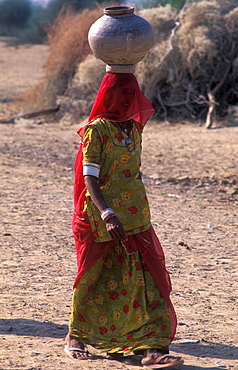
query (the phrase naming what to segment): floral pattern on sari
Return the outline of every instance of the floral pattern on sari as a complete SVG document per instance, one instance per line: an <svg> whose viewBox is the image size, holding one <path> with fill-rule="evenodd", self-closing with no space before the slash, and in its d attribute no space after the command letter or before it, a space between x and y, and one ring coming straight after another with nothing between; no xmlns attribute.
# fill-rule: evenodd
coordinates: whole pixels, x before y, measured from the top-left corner
<svg viewBox="0 0 238 370"><path fill-rule="evenodd" d="M109 251L105 257L100 259L78 279L76 290L74 288L73 299L73 307L70 324L70 335L85 343L93 345L96 348L110 352L124 352L154 348L166 350L168 348L170 331L170 319L166 302L161 295L150 273L139 252L129 255L125 251L123 246L118 241Z"/></svg>

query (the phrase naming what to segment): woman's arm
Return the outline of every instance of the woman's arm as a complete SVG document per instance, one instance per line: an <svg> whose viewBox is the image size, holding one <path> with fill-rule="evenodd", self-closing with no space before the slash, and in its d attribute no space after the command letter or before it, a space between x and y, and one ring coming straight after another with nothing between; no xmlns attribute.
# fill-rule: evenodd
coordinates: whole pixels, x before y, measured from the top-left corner
<svg viewBox="0 0 238 370"><path fill-rule="evenodd" d="M85 184L90 194L92 200L101 213L104 210L109 207L106 202L103 195L99 185L98 180L95 176L87 175L84 178ZM127 237L124 228L122 224L116 216L114 217L109 219L106 223L106 228L109 235L112 239L117 240L126 241Z"/></svg>

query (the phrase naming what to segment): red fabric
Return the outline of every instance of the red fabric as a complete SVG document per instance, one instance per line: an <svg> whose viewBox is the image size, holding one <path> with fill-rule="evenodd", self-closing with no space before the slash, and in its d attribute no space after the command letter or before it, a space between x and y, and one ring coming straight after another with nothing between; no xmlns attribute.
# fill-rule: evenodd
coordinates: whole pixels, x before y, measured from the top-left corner
<svg viewBox="0 0 238 370"><path fill-rule="evenodd" d="M76 156L74 167L74 209L76 214L80 217L82 210L83 210L84 202L86 198L86 187L84 182L83 169L82 161L83 159L82 145L81 143Z"/></svg>
<svg viewBox="0 0 238 370"><path fill-rule="evenodd" d="M170 315L171 325L170 344L174 338L176 332L177 322L176 314L172 303L170 297L172 287L169 275L166 269L164 253L162 247L152 225L149 229L143 232L129 236L127 244L128 243L130 247L129 250L138 250L141 254L160 292L163 297L167 301L169 314Z"/></svg>
<svg viewBox="0 0 238 370"><path fill-rule="evenodd" d="M148 99L141 93L136 77L131 73L122 73L118 74L106 73L101 83L90 114L89 116L88 123L79 130L78 132L81 136L85 128L91 121L97 118L104 118L111 121L119 122L123 122L127 120L132 119L140 123L142 129L146 123L154 112L154 110ZM134 91L134 99L130 96L126 95L130 89ZM123 97L128 98L127 104L123 104Z"/></svg>
<svg viewBox="0 0 238 370"><path fill-rule="evenodd" d="M134 253L139 251L149 270L161 294L167 302L171 321L171 330L170 341L172 341L175 335L177 323L176 315L170 298L171 286L170 278L165 266L165 259L162 247L156 234L152 226L148 230L140 233L128 236L128 240L125 244L124 242L127 253ZM98 259L104 257L110 248L117 242L113 240L108 242L95 242L92 234L90 225L87 214L81 214L85 218L80 220L75 214L73 222L73 228L75 239L78 272L74 286L75 287L78 280Z"/></svg>
<svg viewBox="0 0 238 370"><path fill-rule="evenodd" d="M90 223L88 217L86 213L81 212L81 217L79 218L75 212L73 219L72 226L74 234L75 243L76 251L76 255L78 270L77 276L75 281L74 286L75 287L78 280L83 274L86 271L100 258L106 254L110 248L116 241L113 240L109 242L95 242L93 236L91 229Z"/></svg>

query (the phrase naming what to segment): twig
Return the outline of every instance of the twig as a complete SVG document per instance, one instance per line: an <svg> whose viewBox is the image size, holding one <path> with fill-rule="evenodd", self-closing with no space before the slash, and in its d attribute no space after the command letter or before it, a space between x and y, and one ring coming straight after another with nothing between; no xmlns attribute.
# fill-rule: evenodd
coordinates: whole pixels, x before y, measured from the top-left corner
<svg viewBox="0 0 238 370"><path fill-rule="evenodd" d="M216 109L215 109L217 104L216 102L215 95L225 82L228 75L229 71L231 67L231 63L229 63L225 72L222 79L219 82L213 89L213 90L208 91L207 96L208 96L209 104L209 108L207 114L206 121L205 125L206 129L210 129L212 126L215 119L216 113Z"/></svg>
<svg viewBox="0 0 238 370"><path fill-rule="evenodd" d="M209 103L209 108L207 114L205 127L207 128L205 129L210 129L212 126L215 118L216 112L215 113L216 103L214 95L210 92L208 92L207 95L208 95Z"/></svg>
<svg viewBox="0 0 238 370"><path fill-rule="evenodd" d="M173 39L178 28L179 28L180 24L178 20L179 20L180 15L186 8L190 0L186 0L183 6L183 7L178 14L175 19L175 25L172 29L171 31L171 35L169 39L169 49L161 58L159 62L159 66L163 63L166 58L171 52L173 49ZM156 83L157 69L152 75L150 78L150 79L146 85L151 87L149 88L151 91L152 87L151 86L155 85L157 82ZM146 89L145 90L145 95L148 95L148 93Z"/></svg>
<svg viewBox="0 0 238 370"><path fill-rule="evenodd" d="M211 91L211 92L214 96L220 88L221 88L225 81L227 77L231 67L231 63L230 61L225 72L222 78L216 86Z"/></svg>
<svg viewBox="0 0 238 370"><path fill-rule="evenodd" d="M177 29L180 25L180 23L176 21L175 24L175 25L171 32L171 36L169 40L169 49L163 56L160 60L160 63L162 63L166 57L170 54L173 49L173 45L172 42L175 35L175 33Z"/></svg>
<svg viewBox="0 0 238 370"><path fill-rule="evenodd" d="M44 109L41 110L28 113L14 117L13 117L9 119L4 119L0 120L0 123L15 123L15 120L22 118L27 119L39 116L39 115L50 114L58 111L60 107L60 105L57 105L56 107Z"/></svg>
<svg viewBox="0 0 238 370"><path fill-rule="evenodd" d="M186 0L182 8L175 19L175 25L172 30L171 32L171 36L169 40L169 49L163 56L160 60L160 63L162 63L166 57L170 54L173 49L173 45L172 42L174 37L177 30L180 25L179 19L181 14L181 13L185 11L188 5L190 0Z"/></svg>
<svg viewBox="0 0 238 370"><path fill-rule="evenodd" d="M158 102L159 101L164 111L164 120L167 121L167 110L164 104L163 105L163 101L162 99L159 90L157 93Z"/></svg>

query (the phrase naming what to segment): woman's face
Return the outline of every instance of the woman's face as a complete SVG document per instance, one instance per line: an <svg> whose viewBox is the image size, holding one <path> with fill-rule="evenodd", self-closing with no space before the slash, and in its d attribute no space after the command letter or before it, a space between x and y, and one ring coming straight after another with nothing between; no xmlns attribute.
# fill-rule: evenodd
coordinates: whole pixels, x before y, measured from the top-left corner
<svg viewBox="0 0 238 370"><path fill-rule="evenodd" d="M123 87L122 87L120 92L117 97L117 101L120 105L128 108L133 102L135 98L135 96L136 90L132 88L126 87L127 86Z"/></svg>
<svg viewBox="0 0 238 370"><path fill-rule="evenodd" d="M126 85L125 86L119 87L110 91L110 88L108 91L105 97L104 104L105 108L110 110L111 112L125 114L133 102L136 96L136 89L130 86Z"/></svg>

